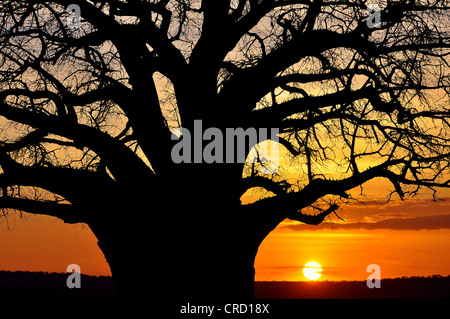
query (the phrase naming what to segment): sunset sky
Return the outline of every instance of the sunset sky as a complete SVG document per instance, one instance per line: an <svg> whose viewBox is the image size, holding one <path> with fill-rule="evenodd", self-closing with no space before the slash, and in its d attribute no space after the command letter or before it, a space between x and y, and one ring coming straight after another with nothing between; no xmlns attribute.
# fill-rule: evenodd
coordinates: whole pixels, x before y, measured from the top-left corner
<svg viewBox="0 0 450 319"><path fill-rule="evenodd" d="M374 180L365 187L366 204L354 202L344 207L339 216L345 219L345 223L331 215L332 221L316 226L305 225L295 222L285 221L273 232L266 239L260 248L256 263L256 280L285 280L289 281L306 280L302 273L302 266L310 261L315 261L322 265L323 271L319 280L365 280L370 275L366 271L369 264L379 264L382 278L393 278L405 276L426 276L438 274L444 276L450 275L450 197L442 197L442 201L434 202L427 195L421 198L407 199L403 202L397 199L386 203L388 184L381 180Z"/></svg>
<svg viewBox="0 0 450 319"><path fill-rule="evenodd" d="M342 222L333 215L331 220L316 227L286 220L273 232L267 237L260 248L256 261L256 281L291 281L306 280L302 273L302 266L311 260L322 264L323 272L319 280L365 280L369 274L365 271L369 264L378 264L381 268L381 278L390 278L406 276L450 275L450 197L441 196L446 200L434 202L428 197L408 199L403 202L396 200L384 203L390 186L381 180L374 180L365 186L366 204L355 202L349 204L338 213L346 222ZM82 273L93 275L110 275L110 271L101 251L97 246L95 237L87 226L78 224L70 225L51 217L25 214L21 220L18 215L10 215L7 224L5 219L0 223L0 270L15 270L65 272L67 265L74 263L80 265ZM170 227L166 228L170 235Z"/></svg>

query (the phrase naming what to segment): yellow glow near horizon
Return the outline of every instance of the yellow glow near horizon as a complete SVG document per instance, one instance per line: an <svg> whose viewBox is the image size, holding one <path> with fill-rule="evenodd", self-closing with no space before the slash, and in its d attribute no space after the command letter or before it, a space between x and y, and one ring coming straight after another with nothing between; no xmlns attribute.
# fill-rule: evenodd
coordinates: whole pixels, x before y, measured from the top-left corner
<svg viewBox="0 0 450 319"><path fill-rule="evenodd" d="M322 273L321 275L322 270L321 265L316 262L309 262L304 266L303 271L303 273L306 278L310 280L316 280L321 277Z"/></svg>

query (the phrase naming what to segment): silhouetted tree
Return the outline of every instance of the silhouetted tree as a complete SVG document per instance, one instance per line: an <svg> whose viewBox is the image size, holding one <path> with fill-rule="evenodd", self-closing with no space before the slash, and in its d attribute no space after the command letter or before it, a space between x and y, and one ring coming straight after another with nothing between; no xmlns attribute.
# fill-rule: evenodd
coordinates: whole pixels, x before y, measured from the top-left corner
<svg viewBox="0 0 450 319"><path fill-rule="evenodd" d="M351 197L348 191L378 177L389 180L400 197L417 194L421 190L448 187L449 153L449 71L450 25L448 1L380 1L380 11L367 9L367 1L285 0L110 0L100 1L78 0L1 0L0 21L0 107L1 123L0 164L1 206L5 216L13 210L55 216L68 223L86 223L92 229L109 264L119 293L128 295L157 292L161 296L198 297L247 297L252 296L255 256L262 240L285 218L317 225ZM278 128L282 168L270 175L260 173L267 163L173 163L173 130L179 126L194 131L194 120L202 120L203 128ZM242 194L254 190L267 193L258 200L245 205L241 203Z"/></svg>

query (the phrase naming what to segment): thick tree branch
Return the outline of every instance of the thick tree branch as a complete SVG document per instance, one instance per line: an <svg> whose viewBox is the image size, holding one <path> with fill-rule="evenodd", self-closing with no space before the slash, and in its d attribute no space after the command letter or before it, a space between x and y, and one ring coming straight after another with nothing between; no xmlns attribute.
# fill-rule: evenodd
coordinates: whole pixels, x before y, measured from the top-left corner
<svg viewBox="0 0 450 319"><path fill-rule="evenodd" d="M306 224L313 225L317 225L323 222L323 221L327 216L336 211L339 207L339 206L335 204L331 204L330 207L320 213L316 215L310 215L301 213L300 211L296 213L290 214L289 213L286 217L292 220L298 221Z"/></svg>
<svg viewBox="0 0 450 319"><path fill-rule="evenodd" d="M242 185L241 183L242 190L242 194L249 189L255 187L261 187L278 195L285 194L290 187L290 185L285 181L277 182L273 180L260 176L253 176L242 179Z"/></svg>
<svg viewBox="0 0 450 319"><path fill-rule="evenodd" d="M71 202L75 202L82 199L88 202L92 201L95 197L112 192L115 182L105 174L83 170L59 167L32 167L24 166L14 162L4 166L5 159L3 158L8 155L3 155L0 162L4 171L0 176L0 184L2 187L15 186L28 186L41 188L62 196Z"/></svg>
<svg viewBox="0 0 450 319"><path fill-rule="evenodd" d="M98 154L105 162L117 180L128 180L142 176L150 177L151 172L145 164L127 147L107 134L100 131L95 128L65 120L55 116L49 116L13 107L4 102L0 102L0 115L17 122L29 125L36 128L68 138L79 144L79 148L88 147Z"/></svg>
<svg viewBox="0 0 450 319"><path fill-rule="evenodd" d="M82 223L88 221L88 217L83 215L78 211L70 204L66 204L58 203L54 201L43 201L33 200L21 198L5 197L0 197L0 209L13 209L30 213L35 214L46 215L56 217L62 220L66 223Z"/></svg>

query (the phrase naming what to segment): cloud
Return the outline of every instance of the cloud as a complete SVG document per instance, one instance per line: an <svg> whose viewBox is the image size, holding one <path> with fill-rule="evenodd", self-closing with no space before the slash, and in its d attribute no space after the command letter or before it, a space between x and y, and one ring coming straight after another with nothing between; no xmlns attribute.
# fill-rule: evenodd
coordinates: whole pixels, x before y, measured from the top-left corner
<svg viewBox="0 0 450 319"><path fill-rule="evenodd" d="M342 223L333 223L332 225L333 229L341 229L345 230L350 229L360 229L373 230L380 229L403 230L427 230L450 229L450 214L422 216L411 218L389 218L375 222L364 222ZM289 225L284 227L297 231L306 230L315 230L324 229L320 227L303 224L297 225Z"/></svg>

